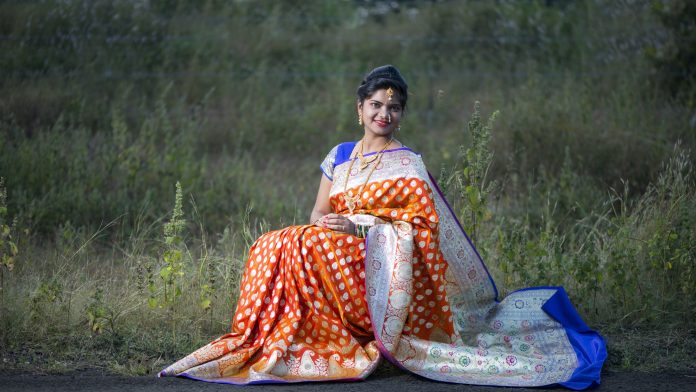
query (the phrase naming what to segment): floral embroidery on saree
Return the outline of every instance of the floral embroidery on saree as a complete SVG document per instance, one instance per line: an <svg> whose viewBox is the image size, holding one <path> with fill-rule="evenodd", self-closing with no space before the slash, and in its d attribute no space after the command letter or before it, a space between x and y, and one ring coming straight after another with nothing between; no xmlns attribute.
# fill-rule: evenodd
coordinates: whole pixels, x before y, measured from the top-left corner
<svg viewBox="0 0 696 392"><path fill-rule="evenodd" d="M295 226L264 234L251 247L230 332L161 371L161 376L183 376L202 380L235 384L364 379L374 370L382 355L401 367L422 376L441 381L489 385L534 386L557 384L582 388L592 384L568 383L581 366L577 346L594 344L590 360L583 359L582 366L600 369L606 353L601 337L579 321L577 330L568 330L552 312L575 314L562 288L542 288L517 291L498 303L497 291L481 259L426 170L420 157L407 148L386 151L362 192L360 207L354 211L356 220L375 217L365 239L309 225ZM346 191L357 192L365 182L365 173L355 168L347 174L349 164L343 163L333 168L333 186L329 195L334 212L348 215L342 196L344 182L349 175Z"/></svg>

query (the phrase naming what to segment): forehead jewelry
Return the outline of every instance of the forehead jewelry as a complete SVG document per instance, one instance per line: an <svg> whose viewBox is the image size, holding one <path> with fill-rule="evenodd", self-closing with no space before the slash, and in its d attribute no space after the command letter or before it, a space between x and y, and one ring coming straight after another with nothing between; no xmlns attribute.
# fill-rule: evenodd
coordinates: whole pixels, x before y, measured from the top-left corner
<svg viewBox="0 0 696 392"><path fill-rule="evenodd" d="M392 98L394 94L394 90L390 87L386 90L387 98L388 96L388 101L392 101Z"/></svg>

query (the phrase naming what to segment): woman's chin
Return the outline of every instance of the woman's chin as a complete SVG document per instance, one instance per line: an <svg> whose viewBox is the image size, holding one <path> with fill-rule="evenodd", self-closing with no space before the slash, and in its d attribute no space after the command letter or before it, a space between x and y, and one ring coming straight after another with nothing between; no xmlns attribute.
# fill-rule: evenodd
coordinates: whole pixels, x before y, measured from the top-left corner
<svg viewBox="0 0 696 392"><path fill-rule="evenodd" d="M394 131L393 127L386 127L384 128L378 127L377 127L367 130L375 136L384 137L390 137Z"/></svg>

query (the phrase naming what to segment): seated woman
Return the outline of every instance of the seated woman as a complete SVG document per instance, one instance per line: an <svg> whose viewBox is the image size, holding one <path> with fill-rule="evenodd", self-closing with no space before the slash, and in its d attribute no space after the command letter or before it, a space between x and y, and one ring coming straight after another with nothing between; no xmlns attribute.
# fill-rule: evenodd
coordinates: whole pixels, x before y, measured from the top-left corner
<svg viewBox="0 0 696 392"><path fill-rule="evenodd" d="M332 149L321 165L323 173L310 224L290 227L262 235L250 249L231 332L201 348L163 370L159 376L181 376L206 381L237 384L366 379L383 356L401 368L431 379L457 383L514 386L539 386L557 384L580 390L599 382L600 371L607 352L602 337L584 324L560 286L518 290L499 302L497 290L480 257L426 169L420 156L394 139L407 104L407 84L397 69L388 65L371 70L357 90L358 123L365 128L361 141L340 144Z"/></svg>

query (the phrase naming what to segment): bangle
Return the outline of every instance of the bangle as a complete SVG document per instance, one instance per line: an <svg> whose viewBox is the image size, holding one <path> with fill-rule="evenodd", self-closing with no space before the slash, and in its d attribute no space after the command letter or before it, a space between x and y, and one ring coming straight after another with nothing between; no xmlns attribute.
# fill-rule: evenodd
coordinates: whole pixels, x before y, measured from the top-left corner
<svg viewBox="0 0 696 392"><path fill-rule="evenodd" d="M370 226L366 225L355 224L355 235L360 238L365 238L369 230Z"/></svg>

